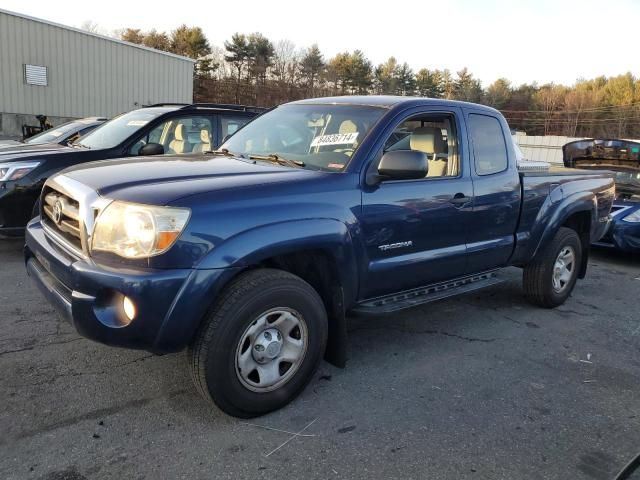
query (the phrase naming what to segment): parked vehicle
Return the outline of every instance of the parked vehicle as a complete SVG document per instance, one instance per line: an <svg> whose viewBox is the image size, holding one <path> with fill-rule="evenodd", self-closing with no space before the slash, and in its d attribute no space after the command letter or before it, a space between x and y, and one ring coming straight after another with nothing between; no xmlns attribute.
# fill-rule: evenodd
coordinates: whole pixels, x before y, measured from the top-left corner
<svg viewBox="0 0 640 480"><path fill-rule="evenodd" d="M598 246L615 248L619 250L631 253L640 253L640 142L616 139L597 139L593 140L581 140L568 143L563 147L563 154L564 162L567 167L575 167L587 169L606 170L615 172L616 197L613 203L611 215L612 219L603 237L594 243Z"/></svg>
<svg viewBox="0 0 640 480"><path fill-rule="evenodd" d="M530 301L545 308L562 304L586 272L589 244L603 234L614 194L613 181L609 173L558 169L519 172L506 120L495 109L467 103L422 98L358 96L304 100L278 107L251 122L214 153L159 159L143 158L76 166L49 179L43 190L41 216L28 224L25 251L28 273L57 310L85 337L110 345L164 353L187 349L192 377L202 395L233 416L250 417L278 409L295 397L309 381L323 356L342 367L346 359L346 314L385 314L499 283L499 269L514 265L524 268L523 287Z"/></svg>
<svg viewBox="0 0 640 480"><path fill-rule="evenodd" d="M3 154L9 151L15 151L19 152L30 146L48 144L68 145L77 140L108 120L107 118L97 117L89 117L68 122L47 130L21 141L16 141L8 140L0 141L0 150Z"/></svg>
<svg viewBox="0 0 640 480"><path fill-rule="evenodd" d="M97 160L104 160L142 155L183 154L211 150L249 121L264 110L256 107L208 104L166 104L142 108L120 115L83 137L81 141L70 145L47 144L24 147L19 151L0 149L0 235L22 235L26 224L38 211L36 203L45 180L66 167Z"/></svg>

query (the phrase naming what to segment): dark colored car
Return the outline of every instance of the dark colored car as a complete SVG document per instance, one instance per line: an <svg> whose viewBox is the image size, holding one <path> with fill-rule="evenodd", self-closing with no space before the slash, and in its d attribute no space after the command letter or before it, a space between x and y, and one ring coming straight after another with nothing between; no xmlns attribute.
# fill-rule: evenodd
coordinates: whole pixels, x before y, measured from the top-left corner
<svg viewBox="0 0 640 480"><path fill-rule="evenodd" d="M615 171L616 194L611 213L611 221L604 236L594 244L598 246L615 248L619 250L631 253L640 253L640 143L626 140L614 139L591 139L571 142L563 146L563 156L565 165L569 167Z"/></svg>
<svg viewBox="0 0 640 480"><path fill-rule="evenodd" d="M63 317L72 323L81 335L106 344L161 353L187 349L192 376L200 392L233 416L254 416L279 408L296 396L310 380L323 355L339 366L346 362L346 314L384 314L500 283L498 271L506 266L522 266L524 290L531 302L549 308L562 304L586 272L589 243L602 237L615 191L610 173L518 166L507 123L498 110L467 103L420 98L370 96L311 99L284 105L256 118L212 154L130 159L73 167L49 179L43 189L41 215L27 226L25 255L28 273Z"/></svg>
<svg viewBox="0 0 640 480"><path fill-rule="evenodd" d="M48 144L54 144L67 145L72 143L93 130L108 120L107 118L95 117L89 117L68 122L47 130L21 141L0 141L0 150L4 153L11 151L15 151L19 152L24 148L30 146Z"/></svg>
<svg viewBox="0 0 640 480"><path fill-rule="evenodd" d="M169 104L146 107L123 114L105 123L82 138L79 142L69 145L52 144L36 145L26 145L19 149L0 149L0 235L22 235L27 222L37 214L36 202L45 180L61 170L70 166L97 160L107 160L139 155L184 154L211 150L265 109L232 105L200 104L181 105Z"/></svg>

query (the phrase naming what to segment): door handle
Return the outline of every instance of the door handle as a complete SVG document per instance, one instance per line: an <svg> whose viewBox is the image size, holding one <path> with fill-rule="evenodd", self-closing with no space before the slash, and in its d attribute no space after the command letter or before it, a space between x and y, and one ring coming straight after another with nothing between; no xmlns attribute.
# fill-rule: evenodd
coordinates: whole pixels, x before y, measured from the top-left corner
<svg viewBox="0 0 640 480"><path fill-rule="evenodd" d="M466 196L462 193L458 193L454 195L454 196L450 201L454 206L459 207L460 207L472 201L471 197Z"/></svg>

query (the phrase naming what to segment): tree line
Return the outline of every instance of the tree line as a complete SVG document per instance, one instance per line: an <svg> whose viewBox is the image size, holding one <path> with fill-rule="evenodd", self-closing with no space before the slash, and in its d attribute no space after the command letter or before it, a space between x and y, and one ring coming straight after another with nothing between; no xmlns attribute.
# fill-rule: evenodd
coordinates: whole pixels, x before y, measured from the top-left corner
<svg viewBox="0 0 640 480"><path fill-rule="evenodd" d="M413 95L466 101L490 105L503 112L512 128L526 131L530 135L565 135L569 136L635 138L640 137L640 80L630 73L611 77L600 76L594 79L580 79L572 86L530 83L514 85L506 78L499 78L486 87L465 68L453 73L447 69L420 69L415 71L406 63L392 57L375 66L361 50L345 51L327 59L317 44L301 49L289 40L272 41L260 33L236 33L222 46L212 46L200 28L183 25L168 33L128 28L117 33L124 40L196 59L194 96L197 102L240 103L262 106L271 106L288 101L317 96L367 94Z"/></svg>

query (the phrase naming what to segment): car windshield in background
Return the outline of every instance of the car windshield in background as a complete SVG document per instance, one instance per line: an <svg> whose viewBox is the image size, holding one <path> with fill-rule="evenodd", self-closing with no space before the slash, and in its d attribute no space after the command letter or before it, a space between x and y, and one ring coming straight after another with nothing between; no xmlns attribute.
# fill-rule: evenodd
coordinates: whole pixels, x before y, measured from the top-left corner
<svg viewBox="0 0 640 480"><path fill-rule="evenodd" d="M373 126L382 116L386 110L380 107L344 105L294 105L280 107L258 118L240 130L222 145L221 149L249 158L253 156L276 156L282 159L293 161L304 168L317 169L336 172L343 171L353 154L368 134Z"/></svg>
<svg viewBox="0 0 640 480"><path fill-rule="evenodd" d="M91 149L101 149L112 148L120 144L136 132L153 120L165 112L164 110L147 110L141 111L137 110L119 116L104 124L88 134L79 141L80 145Z"/></svg>
<svg viewBox="0 0 640 480"><path fill-rule="evenodd" d="M640 172L616 172L615 179L615 183L618 191L624 190L627 191L631 191L637 194L640 194Z"/></svg>
<svg viewBox="0 0 640 480"><path fill-rule="evenodd" d="M30 144L36 144L55 143L59 142L71 132L81 129L85 124L78 122L69 122L45 131L26 140L25 143Z"/></svg>

